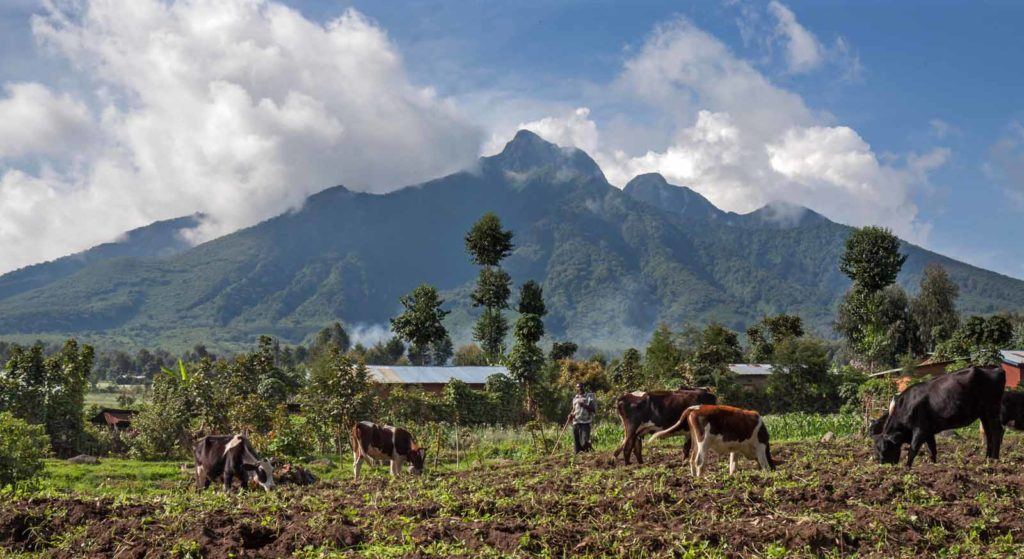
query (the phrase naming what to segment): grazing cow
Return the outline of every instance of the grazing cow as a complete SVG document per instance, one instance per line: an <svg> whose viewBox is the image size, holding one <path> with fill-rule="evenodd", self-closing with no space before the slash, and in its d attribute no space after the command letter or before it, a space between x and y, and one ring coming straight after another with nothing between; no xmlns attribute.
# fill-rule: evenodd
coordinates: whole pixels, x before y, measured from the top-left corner
<svg viewBox="0 0 1024 559"><path fill-rule="evenodd" d="M910 444L906 465L909 469L922 445L927 444L933 461L937 459L935 436L939 432L966 426L979 418L984 430L987 458L998 460L1003 431L1000 416L1000 408L1005 386L1005 374L1001 368L971 367L909 387L894 398L890 405L889 416L875 442L876 455L881 463L897 464L903 444Z"/></svg>
<svg viewBox="0 0 1024 559"><path fill-rule="evenodd" d="M699 478L709 449L721 453L729 452L729 474L734 474L736 467L735 454L739 453L752 460L757 461L762 469L775 469L775 463L771 456L768 432L758 412L723 405L700 405L691 407L685 410L676 424L653 435L651 442L670 435L680 430L688 429L691 439L695 445L689 459L691 473Z"/></svg>
<svg viewBox="0 0 1024 559"><path fill-rule="evenodd" d="M880 416L869 423L868 430L869 436L874 437L881 435L883 429L886 421L888 420L889 412L887 411Z"/></svg>
<svg viewBox="0 0 1024 559"><path fill-rule="evenodd" d="M616 408L623 425L624 439L614 453L615 458L622 452L626 466L630 464L630 455L633 454L639 464L643 464L642 453L642 435L665 429L677 422L684 410L691 406L699 404L715 404L718 398L705 388L682 388L674 391L653 391L649 392L637 391L620 396L617 401ZM688 439L684 448L684 454L689 453L691 443Z"/></svg>
<svg viewBox="0 0 1024 559"><path fill-rule="evenodd" d="M228 435L226 436L206 436L197 443L194 450L197 490L204 490L215 479L222 478L225 491L230 490L233 478L238 477L242 489L253 479L267 492L274 487L273 466L269 460L261 459L251 445L247 437L240 435Z"/></svg>
<svg viewBox="0 0 1024 559"><path fill-rule="evenodd" d="M390 426L380 426L366 421L355 424L352 428L350 438L354 459L353 470L355 480L359 479L362 463L368 459L390 461L390 474L397 478L404 462L408 462L410 474L420 475L424 468L426 449L418 446L410 433L402 428Z"/></svg>
<svg viewBox="0 0 1024 559"><path fill-rule="evenodd" d="M1009 427L1018 430L1024 430L1024 392L1014 391L1005 391L1001 401L1001 412L1000 414L1002 426Z"/></svg>

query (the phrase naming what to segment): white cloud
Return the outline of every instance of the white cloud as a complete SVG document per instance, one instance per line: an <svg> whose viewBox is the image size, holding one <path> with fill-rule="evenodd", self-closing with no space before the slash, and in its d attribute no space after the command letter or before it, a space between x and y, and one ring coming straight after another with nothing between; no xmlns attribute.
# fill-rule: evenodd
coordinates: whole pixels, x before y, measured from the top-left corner
<svg viewBox="0 0 1024 559"><path fill-rule="evenodd" d="M29 154L60 156L82 147L87 138L92 125L89 112L85 105L67 95L56 95L47 87L38 83L11 83L4 86L6 97L0 99L0 159L15 158Z"/></svg>
<svg viewBox="0 0 1024 559"><path fill-rule="evenodd" d="M1024 205L1024 124L1018 121L1014 121L1009 125L1007 133L990 147L990 156L984 167L987 174L1002 185L1007 196L1019 204Z"/></svg>
<svg viewBox="0 0 1024 559"><path fill-rule="evenodd" d="M582 136L610 181L620 186L639 173L660 172L671 182L692 187L723 209L745 213L775 201L807 206L839 221L856 225L879 224L891 227L901 236L920 243L927 236L929 227L918 219L913 195L928 184L928 173L944 163L950 154L945 148L883 160L853 128L834 124L833 117L809 109L800 96L778 87L748 63L736 57L722 42L685 20L659 27L636 56L626 62L618 83L619 88L676 118L680 124L666 146L637 155L606 148L588 111L578 109L570 115L537 120L526 125L551 141L571 139L579 129L593 131Z"/></svg>
<svg viewBox="0 0 1024 559"><path fill-rule="evenodd" d="M528 122L521 122L514 127L504 127L492 133L491 137L482 149L482 153L489 155L500 151L517 130L526 129L534 132L551 142L564 146L574 146L589 153L595 153L597 149L598 132L596 123L589 118L590 108L580 107L563 117L551 116Z"/></svg>
<svg viewBox="0 0 1024 559"><path fill-rule="evenodd" d="M776 32L785 42L786 59L789 71L793 73L805 73L821 66L825 58L823 48L815 36L798 22L793 11L776 0L772 0L768 5L768 10L776 21Z"/></svg>
<svg viewBox="0 0 1024 559"><path fill-rule="evenodd" d="M136 0L126 3L92 0L83 4L48 4L46 13L33 19L35 38L95 85L88 99L73 99L36 84L7 85L8 98L0 102L0 137L10 127L17 133L0 139L0 239L0 271L82 249L154 220L203 211L211 217L193 235L197 241L226 233L300 205L307 195L335 183L376 193L464 168L476 158L481 132L462 117L452 102L409 82L401 57L383 30L352 9L324 25L306 19L298 12L268 0L179 1ZM85 136L90 149L71 165L33 169L13 158L69 152ZM6 114L16 114L20 120L5 121ZM85 106L96 107L94 118Z"/></svg>

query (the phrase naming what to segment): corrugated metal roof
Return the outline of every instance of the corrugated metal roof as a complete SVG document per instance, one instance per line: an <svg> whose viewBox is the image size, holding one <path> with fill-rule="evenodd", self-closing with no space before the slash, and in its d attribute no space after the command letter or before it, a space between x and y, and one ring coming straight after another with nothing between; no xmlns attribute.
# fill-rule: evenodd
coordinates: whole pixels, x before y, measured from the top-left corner
<svg viewBox="0 0 1024 559"><path fill-rule="evenodd" d="M496 374L508 374L507 368L499 366L448 367L436 366L380 366L368 365L367 367L373 379L378 382L388 384L444 384L453 378L469 384L484 384L489 376Z"/></svg>
<svg viewBox="0 0 1024 559"><path fill-rule="evenodd" d="M1012 365L1020 365L1024 364L1024 350L1001 350L1000 353L1003 361Z"/></svg>
<svg viewBox="0 0 1024 559"><path fill-rule="evenodd" d="M734 373L741 376L767 376L772 374L772 366L768 364L730 364L729 369Z"/></svg>

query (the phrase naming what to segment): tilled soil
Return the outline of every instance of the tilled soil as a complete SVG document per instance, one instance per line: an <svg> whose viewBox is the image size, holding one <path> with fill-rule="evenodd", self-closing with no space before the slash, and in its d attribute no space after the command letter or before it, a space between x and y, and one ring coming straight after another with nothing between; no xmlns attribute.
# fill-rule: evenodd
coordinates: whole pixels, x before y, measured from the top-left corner
<svg viewBox="0 0 1024 559"><path fill-rule="evenodd" d="M1001 462L987 463L977 441L940 439L938 465L923 459L911 469L873 464L868 440L844 439L828 443L776 444L777 472L763 474L741 459L741 471L729 478L724 460L718 458L704 479L692 479L676 447L646 448L647 465L626 467L606 453L587 455L578 460L556 457L528 463L492 463L463 471L390 481L379 476L358 482L323 482L311 487L289 487L268 495L253 492L239 495L189 493L185 479L179 497L119 499L37 498L0 505L0 550L52 557L197 557L446 556L722 556L731 557L770 556L951 557L1024 556L1024 440L1008 439Z"/></svg>

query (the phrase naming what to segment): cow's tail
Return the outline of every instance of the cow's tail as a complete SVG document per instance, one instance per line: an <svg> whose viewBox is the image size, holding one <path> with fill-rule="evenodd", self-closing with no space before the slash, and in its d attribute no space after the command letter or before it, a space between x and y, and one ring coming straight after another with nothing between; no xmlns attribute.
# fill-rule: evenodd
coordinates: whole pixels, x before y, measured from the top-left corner
<svg viewBox="0 0 1024 559"><path fill-rule="evenodd" d="M653 434L650 440L652 443L659 439L670 436L681 430L688 428L688 424L690 416L699 406L691 406L682 413L679 420L672 426L666 429Z"/></svg>

